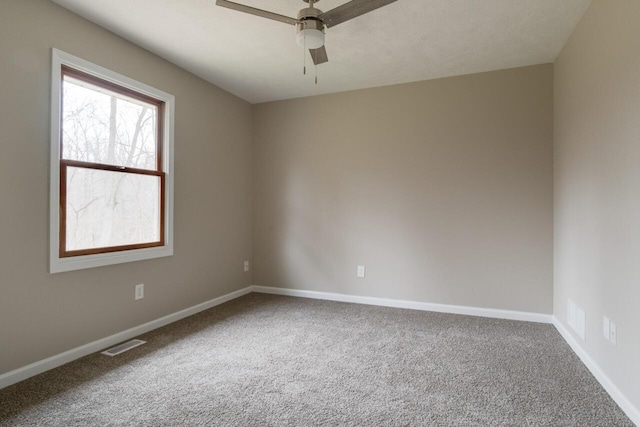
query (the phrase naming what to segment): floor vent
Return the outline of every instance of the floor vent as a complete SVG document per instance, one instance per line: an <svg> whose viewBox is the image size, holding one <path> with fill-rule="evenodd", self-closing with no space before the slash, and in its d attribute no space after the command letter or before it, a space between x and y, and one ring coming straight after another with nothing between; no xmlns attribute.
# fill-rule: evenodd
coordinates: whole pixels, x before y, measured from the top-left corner
<svg viewBox="0 0 640 427"><path fill-rule="evenodd" d="M129 341L102 352L102 354L109 356L115 356L136 347L146 343L146 341L138 340L137 338L133 340Z"/></svg>

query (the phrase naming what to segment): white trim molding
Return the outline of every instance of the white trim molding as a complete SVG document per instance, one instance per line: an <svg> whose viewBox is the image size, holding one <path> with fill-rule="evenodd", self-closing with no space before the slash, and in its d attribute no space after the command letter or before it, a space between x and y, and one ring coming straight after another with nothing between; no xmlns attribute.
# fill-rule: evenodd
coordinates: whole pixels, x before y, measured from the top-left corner
<svg viewBox="0 0 640 427"><path fill-rule="evenodd" d="M251 292L251 287L248 287L229 293L219 297L132 328L81 346L0 375L0 389L1 389L72 361L130 339L190 316L245 295Z"/></svg>
<svg viewBox="0 0 640 427"><path fill-rule="evenodd" d="M260 286L249 286L163 317L81 346L0 375L0 389L75 360L169 324L253 292L352 303L426 311L542 323L553 325L581 360L612 398L635 424L640 426L640 412L618 388L555 316L548 314L431 303L361 296L345 294Z"/></svg>
<svg viewBox="0 0 640 427"><path fill-rule="evenodd" d="M553 315L553 324L563 338L606 391L631 420L635 425L640 426L640 410L634 406L632 402L625 396L599 366L589 355L572 334L564 326L558 318Z"/></svg>
<svg viewBox="0 0 640 427"><path fill-rule="evenodd" d="M403 300L361 296L354 295L282 288L259 286L251 286L252 292L318 299L343 302L355 303L379 306L410 309L435 312L514 320L551 324L552 322L552 315L548 314L484 308Z"/></svg>
<svg viewBox="0 0 640 427"><path fill-rule="evenodd" d="M535 322L542 323L552 323L552 316L544 314L440 304L359 296L343 294L281 288L258 286L250 286L194 306L92 342L0 375L0 389L16 383L85 356L91 354L192 315L253 292L354 303L428 311Z"/></svg>
<svg viewBox="0 0 640 427"><path fill-rule="evenodd" d="M51 60L51 91L50 162L49 257L50 273L56 273L169 256L173 256L174 172L174 135L175 97L168 93L57 49L53 48ZM62 258L59 254L60 208L60 151L62 100L62 65L65 65L154 98L164 102L163 145L163 163L162 168L165 173L164 246Z"/></svg>
<svg viewBox="0 0 640 427"><path fill-rule="evenodd" d="M492 309L411 301L359 296L336 293L331 293L285 288L258 286L251 286L252 292L345 302L390 307L446 313L514 320L549 324L553 324L565 340L606 391L632 421L635 425L640 426L640 412L618 388L555 316L548 314L525 312L497 309Z"/></svg>

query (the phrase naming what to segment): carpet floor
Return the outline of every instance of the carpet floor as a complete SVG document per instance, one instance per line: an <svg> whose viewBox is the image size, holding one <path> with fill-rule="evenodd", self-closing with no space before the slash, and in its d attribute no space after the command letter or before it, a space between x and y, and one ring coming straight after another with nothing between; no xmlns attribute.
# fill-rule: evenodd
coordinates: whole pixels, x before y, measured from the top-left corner
<svg viewBox="0 0 640 427"><path fill-rule="evenodd" d="M253 293L138 337L148 343L113 358L97 353L0 390L0 425L5 426L183 426L625 426L634 426L584 366L551 325L314 300Z"/></svg>

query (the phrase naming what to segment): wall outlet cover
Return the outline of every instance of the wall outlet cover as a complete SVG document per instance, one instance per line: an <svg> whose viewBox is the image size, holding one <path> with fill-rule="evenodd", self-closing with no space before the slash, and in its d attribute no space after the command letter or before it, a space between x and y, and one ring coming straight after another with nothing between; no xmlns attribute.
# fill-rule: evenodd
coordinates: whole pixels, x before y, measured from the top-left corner
<svg viewBox="0 0 640 427"><path fill-rule="evenodd" d="M250 269L250 265L249 261L244 261L244 272L248 272Z"/></svg>
<svg viewBox="0 0 640 427"><path fill-rule="evenodd" d="M610 337L610 321L608 317L604 316L603 317L603 335L606 340L609 341Z"/></svg>
<svg viewBox="0 0 640 427"><path fill-rule="evenodd" d="M616 325L612 322L610 322L610 341L613 346L616 346L617 344L617 329Z"/></svg>
<svg viewBox="0 0 640 427"><path fill-rule="evenodd" d="M572 329L576 330L576 306L572 300L568 300L567 313L567 322L568 324Z"/></svg>
<svg viewBox="0 0 640 427"><path fill-rule="evenodd" d="M144 284L139 284L135 286L135 300L139 300L144 298Z"/></svg>
<svg viewBox="0 0 640 427"><path fill-rule="evenodd" d="M360 264L357 268L357 277L360 278L364 278L365 276L365 266L361 266Z"/></svg>

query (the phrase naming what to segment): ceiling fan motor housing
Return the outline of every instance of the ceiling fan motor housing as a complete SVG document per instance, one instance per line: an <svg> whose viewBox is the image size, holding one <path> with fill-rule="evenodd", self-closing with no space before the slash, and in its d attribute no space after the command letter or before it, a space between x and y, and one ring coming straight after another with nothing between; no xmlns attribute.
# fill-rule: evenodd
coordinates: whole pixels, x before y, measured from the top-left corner
<svg viewBox="0 0 640 427"><path fill-rule="evenodd" d="M317 17L323 13L321 10L310 7L301 10L298 15L297 34L297 45L304 46L308 49L316 49L322 47L324 44L324 36L325 26L322 20Z"/></svg>
<svg viewBox="0 0 640 427"><path fill-rule="evenodd" d="M298 19L226 0L215 0L217 5L242 12L284 23L288 25L295 25L297 29L297 44L309 51L315 65L322 64L328 62L327 52L324 47L325 39L325 27L330 28L337 25L397 1L398 0L351 0L326 12L319 10L313 6L321 0L302 0L310 6L299 11Z"/></svg>

